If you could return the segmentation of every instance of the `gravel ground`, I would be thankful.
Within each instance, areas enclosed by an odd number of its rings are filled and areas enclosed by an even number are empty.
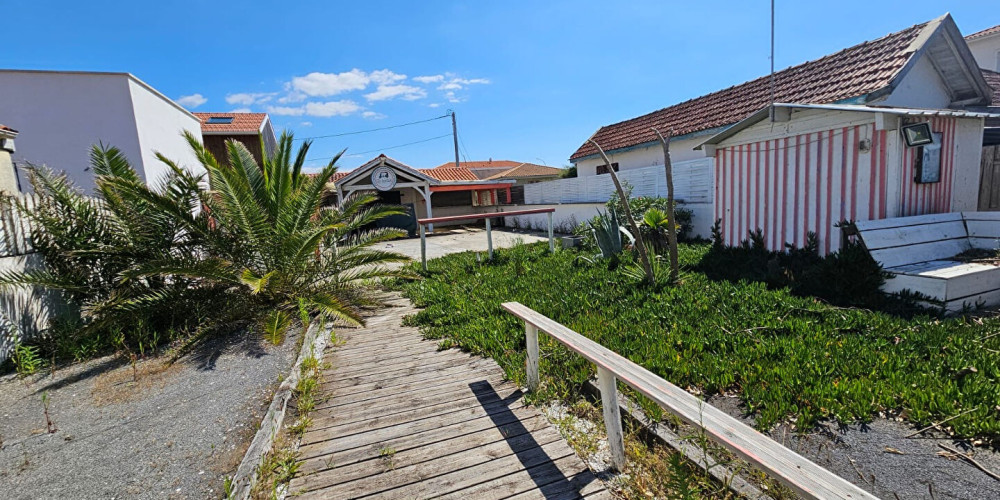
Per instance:
[[[962,452],[971,452],[972,458],[993,472],[1000,473],[1000,453],[981,447],[969,447],[968,443],[949,439],[939,434],[925,434],[923,439],[904,437],[917,430],[912,425],[894,420],[877,419],[866,425],[851,425],[843,428],[830,422],[814,432],[799,436],[786,425],[780,425],[766,434],[813,461],[881,498],[922,499],[962,499],[975,500],[1000,498],[1000,483],[964,460],[955,457],[938,446],[941,444]],[[753,425],[752,419],[742,418],[742,409],[738,398],[720,397],[709,398],[709,403]]]
[[[273,346],[249,335],[211,343],[169,367],[157,358],[137,364],[138,381],[133,381],[133,368],[113,357],[100,358],[22,380],[9,375],[0,379],[0,493],[3,499],[220,498],[224,478],[235,471],[262,417],[280,378],[294,362],[297,335],[290,335],[282,346]],[[48,393],[50,413],[56,432],[47,433],[41,394]]]
[[[427,256],[428,260],[444,256],[448,254],[468,251],[487,252],[486,232],[484,228],[469,226],[450,226],[438,229],[427,237]],[[519,241],[528,244],[543,241],[548,241],[547,233],[532,231],[509,229],[493,229],[492,233],[494,249],[512,247]],[[377,248],[398,252],[408,256],[416,261],[420,261],[420,237],[395,240],[379,244]],[[561,244],[556,235],[556,245]]]

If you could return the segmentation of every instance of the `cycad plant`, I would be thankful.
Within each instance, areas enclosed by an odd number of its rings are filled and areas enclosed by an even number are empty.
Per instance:
[[[380,218],[401,212],[400,208],[374,204],[374,196],[355,196],[335,208],[322,208],[324,189],[335,171],[338,155],[315,176],[301,172],[310,145],[307,141],[294,153],[292,135],[283,133],[274,152],[258,164],[243,143],[227,141],[227,163],[220,162],[191,134],[184,135],[208,174],[206,180],[161,157],[173,172],[157,186],[146,186],[117,149],[96,146],[91,155],[98,188],[94,199],[75,191],[65,177],[34,168],[31,175],[42,209],[24,212],[38,227],[32,236],[44,257],[46,270],[3,275],[3,283],[40,285],[61,290],[69,303],[79,306],[84,330],[99,336],[109,328],[126,329],[140,316],[153,331],[183,331],[196,340],[208,334],[251,326],[264,329],[270,338],[279,338],[294,316],[307,324],[315,316],[361,324],[360,308],[377,303],[372,284],[378,278],[398,275],[403,272],[390,264],[407,260],[405,256],[372,248],[373,244],[402,235],[399,230],[367,228]]]

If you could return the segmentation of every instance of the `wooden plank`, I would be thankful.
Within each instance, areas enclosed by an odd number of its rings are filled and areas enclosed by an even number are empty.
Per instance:
[[[407,371],[404,376],[387,376],[378,380],[366,382],[359,382],[354,379],[348,383],[343,383],[339,380],[328,382],[321,381],[320,386],[324,395],[338,398],[364,392],[416,383],[428,383],[437,379],[444,379],[469,373],[474,373],[477,368],[488,368],[489,364],[480,359],[475,359],[465,363],[457,363],[451,366],[437,367],[417,373]]]
[[[389,413],[381,413],[371,418],[349,422],[342,422],[338,417],[338,413],[319,415],[313,419],[313,423],[310,427],[310,431],[316,431],[329,428],[338,435],[347,435],[366,430],[373,430],[423,419],[441,416],[458,411],[472,411],[480,407],[485,413],[494,413],[501,409],[512,410],[524,406],[524,401],[520,398],[512,402],[503,401],[489,404],[483,404],[474,396],[469,397],[459,397],[419,408],[411,409]]]
[[[949,260],[961,253],[970,249],[970,245],[967,238],[963,238],[918,244],[905,247],[898,247],[869,251],[874,260],[880,263],[886,268],[892,268],[908,264],[941,260]]]
[[[569,457],[569,460],[559,460],[509,474],[500,478],[480,483],[472,487],[453,492],[437,498],[453,500],[471,499],[482,500],[496,500],[510,498],[528,498],[549,500],[564,499],[578,499],[587,494],[605,491],[600,482],[586,467]]]
[[[871,251],[894,247],[898,247],[950,239],[963,238],[967,237],[966,226],[961,220],[902,227],[897,227],[874,230],[867,230],[860,233],[866,247]]]
[[[335,360],[332,363],[335,368],[338,368],[338,372],[348,377],[366,373],[376,373],[398,369],[400,364],[377,366],[367,365],[356,360],[351,364],[338,365]],[[458,360],[471,358],[471,356],[458,350],[442,351],[428,352],[412,356],[407,359],[418,364],[427,360],[448,359]],[[392,357],[383,359],[383,361],[392,360]],[[372,360],[373,365],[378,362]]]
[[[503,382],[503,375],[483,376],[477,373],[475,378],[445,385],[433,385],[406,393],[390,393],[380,400],[367,399],[359,401],[354,401],[346,404],[333,401],[325,401],[316,405],[316,410],[333,411],[349,411],[354,412],[375,410],[381,408],[397,406],[405,406],[409,407],[440,398],[445,396],[454,397],[459,391],[463,394],[472,393],[468,389],[469,383],[481,381],[487,382],[497,387]],[[343,410],[333,410],[342,406]]]
[[[304,499],[317,498],[329,499],[334,498],[349,498],[360,490],[369,493],[364,497],[369,499],[429,498],[461,490],[491,479],[498,478],[528,468],[549,464],[553,469],[566,464],[580,461],[564,443],[557,442],[522,451],[516,455],[505,456],[490,460],[483,461],[474,454],[464,454],[461,458],[467,461],[468,466],[458,463],[449,463],[447,472],[429,477],[422,477],[418,475],[388,474],[384,481],[378,482],[372,481],[362,485],[355,485],[345,491],[338,487],[311,491],[303,494],[300,498]],[[557,461],[568,457],[570,459],[556,465]],[[369,494],[371,490],[376,490],[375,494]]]
[[[502,383],[505,375],[501,373],[486,374],[477,372],[467,371],[462,372],[443,382],[434,384],[423,381],[410,381],[397,385],[392,385],[379,389],[358,393],[333,397],[329,403],[323,405],[324,408],[332,409],[343,406],[356,405],[361,403],[390,400],[395,396],[409,396],[420,390],[429,390],[438,391],[445,388],[449,389],[449,393],[471,392],[468,386],[472,382],[487,381],[497,384]]]
[[[963,220],[961,212],[950,212],[952,213],[933,214],[914,216],[890,218],[885,219],[861,221],[856,221],[855,225],[859,231],[866,231],[896,227],[918,226],[917,225]]]
[[[469,356],[464,359],[460,358],[449,358],[417,365],[411,365],[399,367],[390,367],[389,371],[372,373],[364,373],[347,377],[339,377],[334,373],[326,372],[321,379],[329,389],[346,386],[399,377],[411,376],[450,368],[456,366],[469,366],[473,368],[483,363],[483,358]]]
[[[376,488],[367,488],[360,481],[365,479],[380,484],[377,488],[383,490],[393,488],[393,482],[398,485],[413,482],[413,478],[429,478],[460,467],[466,467],[513,454],[517,452],[561,441],[561,436],[554,429],[546,428],[532,434],[525,431],[509,436],[503,436],[493,428],[420,447],[394,452],[390,458],[376,452],[372,459],[340,467],[329,468],[304,475],[292,485],[292,491],[303,492],[327,488],[324,492],[330,498],[338,498],[339,492],[352,491],[363,491],[370,492]]]
[[[1000,237],[1000,220],[969,219],[965,222],[968,229],[968,236],[972,237],[993,239],[994,241]],[[1000,216],[1000,211],[995,213]]]
[[[529,308],[515,301],[502,304],[508,312],[534,325],[597,366],[609,370],[623,383],[630,386],[685,422],[703,429],[709,437],[795,491],[804,497],[822,499],[876,499],[872,495],[857,486],[788,449],[729,415],[612,351]]]

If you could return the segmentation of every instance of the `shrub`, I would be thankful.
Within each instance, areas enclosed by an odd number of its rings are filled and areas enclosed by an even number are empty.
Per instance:
[[[283,133],[274,152],[259,165],[240,142],[226,141],[228,163],[220,163],[193,134],[184,135],[207,173],[211,191],[202,190],[204,179],[161,157],[172,173],[155,187],[147,186],[118,149],[94,146],[91,156],[97,190],[95,198],[85,196],[63,176],[33,167],[29,175],[39,199],[37,211],[18,206],[37,228],[31,236],[47,267],[41,271],[3,273],[0,280],[5,285],[39,285],[60,291],[79,314],[77,329],[55,328],[49,331],[71,337],[70,350],[96,341],[98,352],[111,346],[128,350],[148,344],[152,340],[193,334],[192,343],[212,333],[224,333],[248,327],[265,331],[270,339],[279,340],[294,317],[304,320],[316,316],[361,324],[359,308],[375,303],[371,280],[402,274],[386,265],[407,260],[404,256],[371,248],[372,244],[402,235],[395,229],[364,229],[382,217],[402,212],[400,208],[374,204],[375,196],[353,196],[336,208],[320,209],[326,184],[335,171],[336,156],[319,174],[307,176],[301,172],[310,145],[307,141],[294,153],[292,135]],[[73,321],[59,320],[58,325],[73,325]]]

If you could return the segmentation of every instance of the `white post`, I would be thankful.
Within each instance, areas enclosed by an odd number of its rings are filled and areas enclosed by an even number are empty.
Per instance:
[[[422,266],[424,271],[427,271],[426,246],[425,224],[419,224],[420,245],[421,253]]]
[[[598,365],[597,370],[599,386],[602,400],[603,412],[612,465],[619,472],[624,471],[625,461],[624,441],[622,427],[622,423],[617,395],[616,378],[613,373]]]
[[[526,362],[526,367],[527,383],[529,391],[535,391],[539,384],[539,357],[538,328],[531,324],[525,321],[526,343],[526,349],[527,353]]]
[[[485,225],[487,238],[488,250],[488,256],[489,260],[493,260],[493,243],[491,231],[491,221],[489,217],[485,217]]]
[[[554,239],[553,226],[553,212],[547,212],[548,226],[548,233],[550,252],[554,253],[555,251]]]
[[[431,193],[429,185],[424,187],[424,191],[422,194],[424,195],[427,218],[433,218],[432,210]],[[428,230],[433,232],[434,228],[433,224],[428,224]]]

